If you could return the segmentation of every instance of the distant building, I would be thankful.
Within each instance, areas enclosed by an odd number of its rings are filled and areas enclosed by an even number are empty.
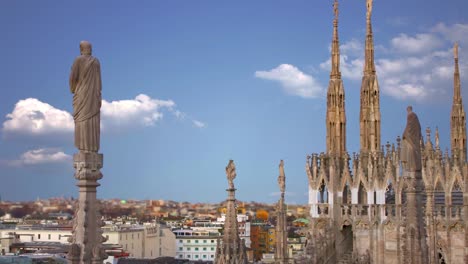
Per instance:
[[[176,259],[186,259],[192,261],[214,261],[216,252],[217,242],[221,235],[219,232],[214,232],[199,230],[196,231],[191,229],[177,229],[179,230],[172,230],[176,237],[176,244],[175,242],[176,250]]]
[[[107,240],[104,244],[113,244],[120,245],[122,249],[129,253],[129,257],[144,258],[154,258],[164,256],[175,257],[175,235],[164,225],[151,223],[146,225],[107,225],[103,227],[103,235]],[[9,253],[11,248],[14,243],[36,242],[46,243],[58,242],[65,245],[69,245],[69,240],[72,228],[68,226],[27,225],[19,225],[14,228],[0,229],[0,238],[2,242],[0,252]]]
[[[251,224],[251,248],[253,252],[253,257],[254,261],[260,261],[263,257],[264,254],[269,253],[275,253],[276,232],[275,227],[266,222],[262,221],[253,221]]]

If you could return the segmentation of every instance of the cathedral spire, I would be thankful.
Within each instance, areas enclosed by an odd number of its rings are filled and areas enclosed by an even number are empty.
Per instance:
[[[366,25],[366,32],[365,53],[365,59],[364,74],[375,74],[374,52],[373,34],[372,29],[372,25],[371,20],[373,4],[373,0],[367,0],[367,4]]]
[[[454,79],[454,93],[453,100],[454,104],[460,104],[462,103],[461,90],[460,73],[459,70],[459,66],[458,47],[458,43],[455,43],[454,48],[454,60],[455,64]]]
[[[333,31],[331,58],[331,67],[330,80],[327,93],[327,114],[326,118],[327,138],[327,153],[331,154],[342,155],[346,150],[346,125],[345,102],[345,96],[343,82],[341,78],[340,65],[340,56],[338,30],[338,16],[339,12],[338,7],[338,0],[335,0],[333,6],[334,10]]]
[[[278,183],[281,191],[281,195],[276,208],[277,217],[276,234],[276,242],[275,259],[277,264],[285,264],[289,263],[288,258],[289,258],[288,254],[287,237],[287,229],[286,208],[284,196],[285,194],[285,182],[284,163],[281,159],[279,167],[279,172]]]
[[[459,44],[455,43],[454,48],[454,61],[455,65],[454,76],[454,86],[453,103],[451,115],[451,141],[452,153],[457,154],[457,156],[461,161],[466,161],[466,154],[467,150],[466,143],[466,124],[465,113],[461,93],[461,87],[459,67],[458,45]]]
[[[373,5],[373,0],[367,0],[366,33],[364,73],[362,81],[360,98],[361,96],[360,115],[360,135],[361,151],[366,152],[375,152],[380,150],[381,134],[380,98],[380,91],[376,73],[374,58],[374,48],[372,28],[371,20]]]
[[[229,185],[229,187],[226,191],[228,192],[228,198],[226,202],[226,214],[224,228],[223,238],[217,246],[215,261],[214,264],[246,264],[247,261],[244,241],[239,238],[236,205],[234,181],[236,174],[236,168],[233,160],[231,160],[226,168],[226,173]]]
[[[338,7],[338,0],[335,0],[334,5],[333,3],[335,17],[333,21],[333,30],[332,51],[332,58],[331,62],[332,66],[331,73],[331,78],[335,78],[339,79],[341,78],[340,65],[340,52],[339,48],[338,27],[338,16],[339,12]]]

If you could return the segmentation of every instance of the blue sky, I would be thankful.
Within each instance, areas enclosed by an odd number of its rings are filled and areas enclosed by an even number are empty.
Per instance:
[[[68,78],[72,62],[79,53],[79,41],[88,39],[93,45],[93,54],[100,59],[102,69],[103,95],[101,150],[105,158],[99,197],[130,199],[167,199],[197,202],[218,202],[225,199],[227,183],[224,169],[230,159],[234,159],[237,169],[236,187],[238,200],[272,202],[278,198],[277,174],[280,158],[285,160],[288,203],[303,203],[307,201],[307,178],[304,168],[307,153],[325,151],[325,94],[330,72],[329,60],[332,29],[332,1],[205,1],[82,1],[75,3],[64,1],[0,1],[0,23],[2,59],[0,66],[0,123],[0,193],[3,199],[18,200],[77,195],[71,159],[76,150],[73,145],[72,100],[68,85]],[[442,148],[449,147],[449,119],[453,86],[453,43],[459,40],[463,97],[467,101],[468,65],[468,3],[464,0],[440,1],[375,0],[373,11],[377,72],[381,88],[382,144],[394,140],[404,130],[407,104],[412,104],[424,128],[439,126]],[[342,68],[346,97],[348,151],[354,152],[359,150],[359,96],[365,32],[365,1],[341,1],[339,29],[342,55]]]

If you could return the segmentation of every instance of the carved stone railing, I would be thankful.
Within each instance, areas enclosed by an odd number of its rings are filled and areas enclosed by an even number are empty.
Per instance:
[[[446,206],[444,205],[435,205],[434,208],[434,217],[438,218],[439,219],[443,219],[445,218],[447,214],[446,210]]]
[[[464,221],[464,210],[463,205],[447,205],[449,206],[443,205],[435,205],[433,214],[436,219],[443,220],[453,220],[458,221],[456,220]]]
[[[401,219],[403,214],[402,209],[402,205],[388,204],[382,204],[384,205],[376,204],[370,204],[372,205],[364,204],[346,204],[341,206],[341,215],[343,219],[349,218],[352,219],[368,219],[370,220],[374,219],[378,219],[382,221],[389,218],[396,220]]]
[[[321,204],[317,204],[318,209],[318,213],[319,217],[329,217],[330,210],[329,209],[329,204],[319,203]]]

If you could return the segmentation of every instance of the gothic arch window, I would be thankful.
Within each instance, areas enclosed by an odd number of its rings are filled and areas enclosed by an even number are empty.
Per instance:
[[[350,190],[349,185],[347,182],[343,190],[343,198],[342,203],[345,204],[351,204],[351,194]]]
[[[323,179],[319,189],[318,198],[318,203],[328,203],[328,189],[324,181]]]
[[[452,205],[456,205],[459,206],[463,205],[463,194],[460,182],[457,178],[454,183],[452,188],[451,197]]]
[[[445,205],[445,192],[442,183],[439,181],[437,181],[436,187],[434,193],[434,199],[435,205]]]
[[[394,190],[392,182],[389,179],[385,194],[385,204],[395,204],[395,190]]]
[[[364,186],[361,181],[359,186],[358,193],[358,203],[361,204],[367,204],[367,192]]]

